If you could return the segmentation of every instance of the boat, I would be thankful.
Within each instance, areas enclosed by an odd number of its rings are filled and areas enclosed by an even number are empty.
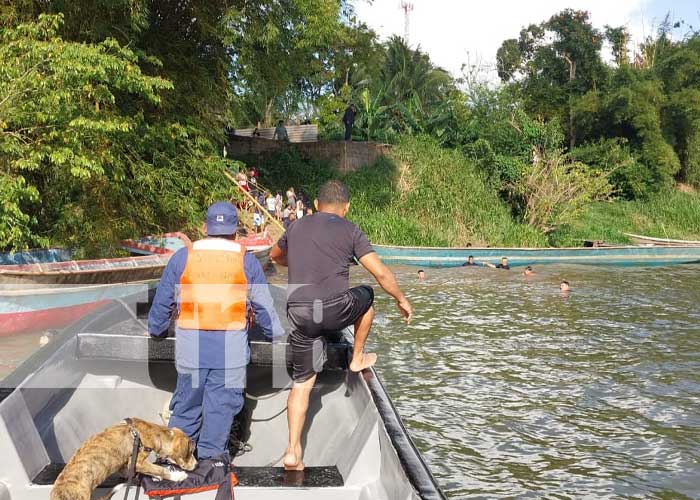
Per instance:
[[[477,261],[486,261],[494,264],[498,263],[501,257],[507,257],[511,266],[519,266],[553,264],[619,265],[628,266],[652,266],[694,263],[700,262],[700,247],[692,246],[662,247],[638,246],[613,246],[558,248],[493,248],[465,247],[459,248],[374,245],[375,250],[385,263],[409,265],[423,267],[455,267],[462,266],[470,255]]]
[[[184,246],[191,245],[191,241],[188,236],[180,232],[173,232],[157,235],[145,236],[136,240],[132,239],[122,240],[121,245],[122,249],[126,250],[132,255],[172,254]]]
[[[174,251],[188,244],[189,239],[181,233],[172,233],[167,236],[170,247],[165,251],[148,252],[141,248],[143,255],[134,257],[42,263],[0,266],[0,337],[61,328],[85,314],[108,302],[139,293],[147,303],[147,296],[156,286],[164,268]],[[248,249],[266,267],[270,262],[269,251],[271,245],[259,245]]]
[[[144,255],[167,254],[173,253],[183,247],[191,244],[190,239],[182,233],[177,232],[154,236],[148,236],[135,240],[131,239],[122,241],[122,248],[128,251],[133,255]],[[248,252],[253,252],[264,267],[270,264],[269,253],[273,243],[272,238],[266,234],[251,234],[244,237],[240,237],[236,240],[244,245]]]
[[[349,332],[342,332],[328,345],[328,359],[312,394],[305,438],[305,471],[285,473],[281,464],[287,436],[286,407],[289,386],[287,344],[284,338],[271,342],[253,331],[251,335],[251,363],[248,368],[245,408],[234,423],[236,448],[233,466],[240,484],[234,488],[235,499],[392,500],[442,500],[446,499],[407,432],[376,371],[370,368],[359,374],[346,370],[352,346]],[[155,340],[143,335],[143,326],[127,301],[107,304],[61,333],[0,382],[0,499],[48,500],[53,482],[75,450],[90,436],[130,415],[160,424],[175,386],[174,338]],[[125,479],[112,477],[98,488],[95,498]],[[193,494],[192,500],[214,500],[215,492]]]
[[[700,241],[688,240],[682,240],[662,238],[651,237],[628,233],[623,233],[634,242],[640,245],[663,246],[681,247],[690,246],[696,246],[700,247]]]
[[[15,252],[4,252],[0,253],[0,265],[11,265],[54,262],[66,261],[72,259],[72,250],[63,248],[52,248],[48,249],[37,249]]]

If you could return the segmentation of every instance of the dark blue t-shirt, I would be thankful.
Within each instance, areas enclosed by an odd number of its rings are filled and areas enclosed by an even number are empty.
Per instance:
[[[328,299],[349,290],[349,266],[354,262],[354,258],[359,259],[374,250],[367,237],[356,225],[342,217],[324,212],[319,212],[293,222],[277,243],[280,248],[287,251],[289,289],[288,294],[289,302],[303,302]]]

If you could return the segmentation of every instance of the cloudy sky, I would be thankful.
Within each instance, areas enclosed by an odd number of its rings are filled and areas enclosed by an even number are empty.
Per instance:
[[[594,25],[602,29],[605,24],[627,26],[636,42],[643,40],[644,36],[650,34],[669,11],[674,20],[683,20],[696,27],[700,26],[700,2],[695,0],[459,0],[409,0],[415,6],[410,17],[410,44],[414,47],[418,45],[431,56],[434,62],[458,76],[463,63],[478,64],[487,69],[494,67],[496,51],[504,39],[517,37],[521,28],[531,23],[539,23],[567,7],[589,11]],[[357,17],[369,25],[383,38],[395,34],[404,35],[404,17],[400,5],[402,0],[354,0]]]

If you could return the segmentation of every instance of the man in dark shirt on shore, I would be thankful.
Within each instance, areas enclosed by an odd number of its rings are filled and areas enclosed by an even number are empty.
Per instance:
[[[352,138],[352,130],[357,112],[357,110],[354,104],[350,104],[344,113],[343,120],[342,120],[345,126],[345,141],[350,141]]]
[[[290,339],[293,361],[293,384],[288,401],[289,444],[283,460],[285,470],[303,470],[301,438],[312,388],[325,360],[325,335],[353,325],[355,337],[350,371],[359,372],[374,365],[377,359],[376,354],[363,352],[374,316],[373,302],[375,294],[370,286],[349,287],[349,266],[355,258],[373,275],[381,287],[394,298],[401,313],[408,322],[412,316],[411,305],[400,289],[393,274],[380,260],[364,233],[355,225],[345,219],[350,206],[348,189],[340,181],[329,181],[321,187],[315,204],[318,212],[298,220],[290,226],[271,251],[270,256],[277,263],[289,267],[288,316],[291,328]]]

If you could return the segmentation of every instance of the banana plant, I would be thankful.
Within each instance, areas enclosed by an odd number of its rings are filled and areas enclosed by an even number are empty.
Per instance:
[[[382,99],[383,101],[384,90],[379,90],[372,98],[369,88],[364,88],[360,94],[360,98],[365,118],[367,140],[370,141],[372,137],[373,128],[377,120],[383,116],[387,109],[387,106],[381,105]]]

